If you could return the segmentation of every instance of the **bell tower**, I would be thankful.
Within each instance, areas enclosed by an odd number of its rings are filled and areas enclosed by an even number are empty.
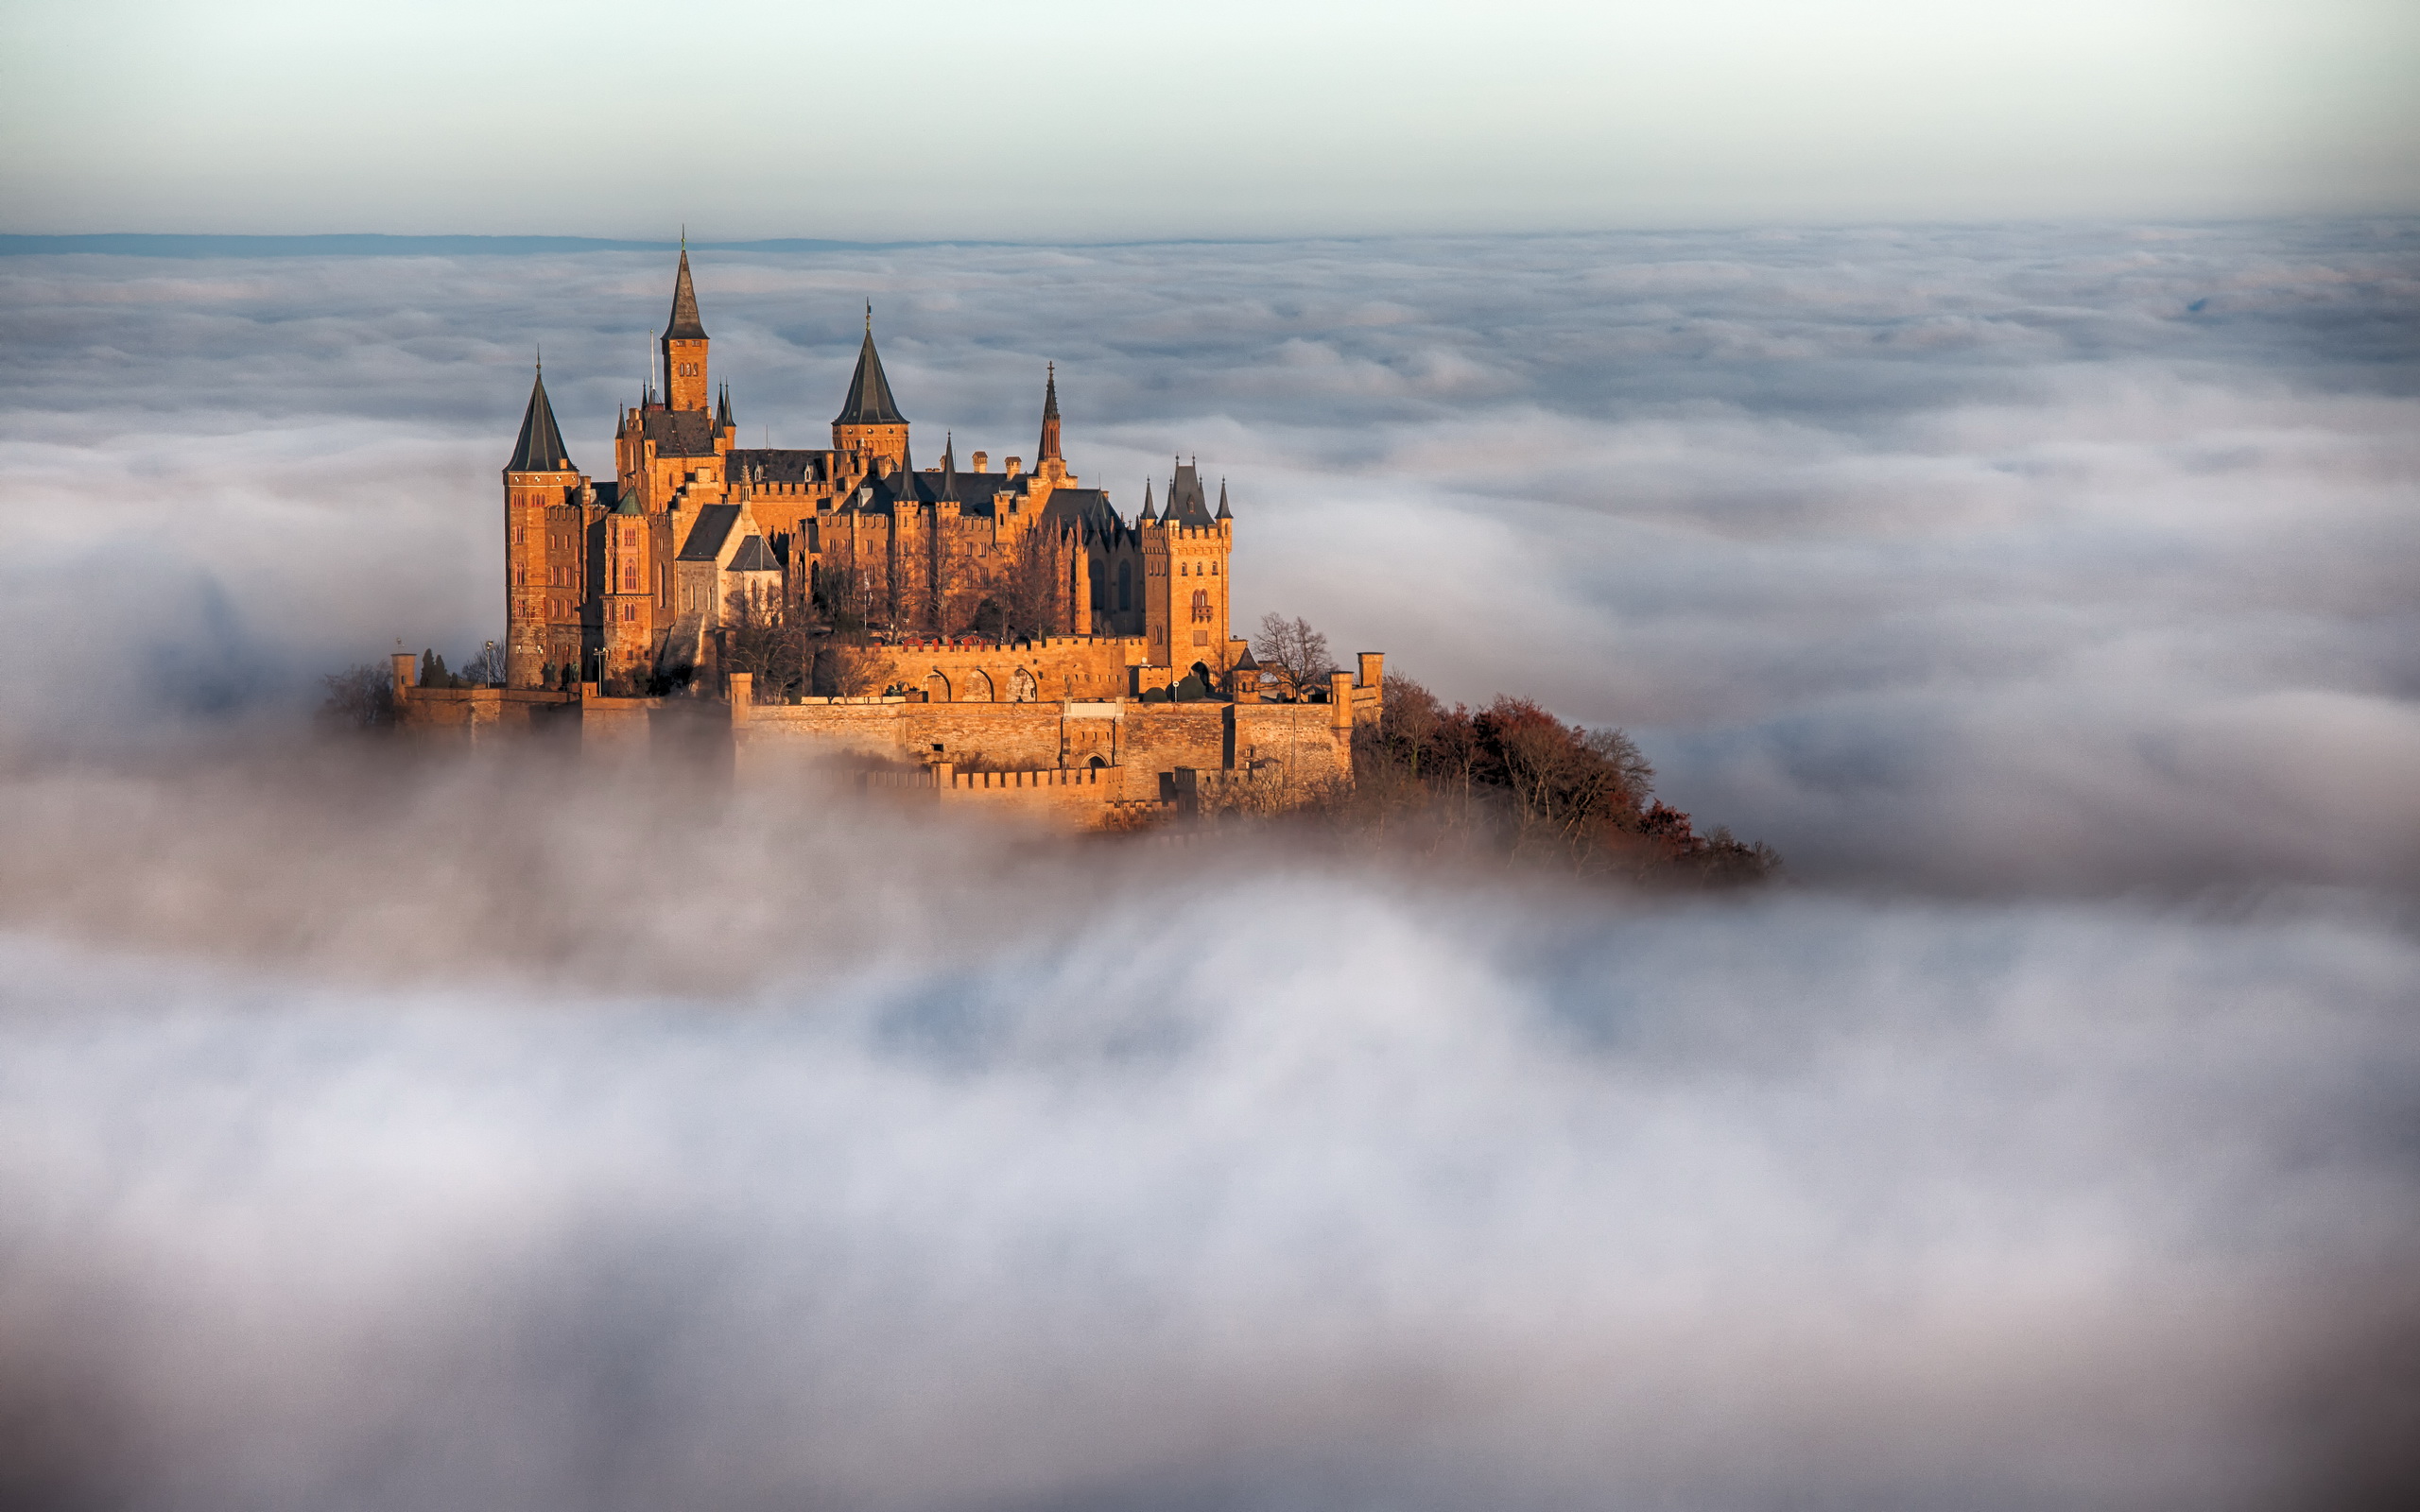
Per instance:
[[[709,407],[708,351],[709,340],[701,323],[683,237],[677,272],[670,318],[661,341],[666,404],[669,409],[702,411]]]

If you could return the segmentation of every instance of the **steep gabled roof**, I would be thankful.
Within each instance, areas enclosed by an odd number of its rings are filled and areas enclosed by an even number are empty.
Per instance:
[[[678,556],[680,561],[713,561],[717,559],[724,543],[742,511],[739,505],[722,504],[703,507]]]
[[[908,423],[897,408],[871,333],[870,316],[856,365],[840,411],[833,423]]]
[[[536,376],[512,457],[506,465],[507,472],[574,472],[540,374]]]
[[[724,570],[732,572],[768,572],[780,570],[780,562],[770,552],[764,538],[760,535],[751,534],[741,544]]]
[[[666,339],[705,339],[707,335],[702,326],[684,246],[680,256],[669,322],[664,335]]]

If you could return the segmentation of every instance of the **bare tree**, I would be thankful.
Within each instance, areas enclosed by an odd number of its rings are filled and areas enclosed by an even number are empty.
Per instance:
[[[1322,689],[1335,667],[1326,637],[1300,617],[1289,621],[1273,612],[1264,615],[1252,644],[1253,654],[1265,669],[1276,672],[1288,696],[1299,700],[1315,689]]]
[[[507,657],[504,647],[490,640],[478,655],[458,675],[469,686],[501,685],[507,679]]]
[[[836,635],[822,641],[814,653],[812,689],[817,696],[851,697],[868,696],[879,688],[891,661],[889,655],[854,638]]]
[[[374,730],[389,727],[395,721],[392,667],[363,663],[321,677],[325,696],[318,713],[320,722],[327,728],[344,730]]]
[[[814,644],[806,627],[780,612],[777,599],[736,589],[727,597],[727,623],[722,632],[721,665],[724,674],[744,673],[753,677],[753,702],[781,702],[808,690],[813,671]]]
[[[977,625],[978,633],[993,634],[1006,641],[1021,635],[1038,637],[1053,633],[1060,622],[1061,593],[1059,554],[1055,548],[1056,526],[1046,521],[1034,524],[1012,545],[1003,569],[994,576],[986,603],[994,607],[999,618],[997,627]]]

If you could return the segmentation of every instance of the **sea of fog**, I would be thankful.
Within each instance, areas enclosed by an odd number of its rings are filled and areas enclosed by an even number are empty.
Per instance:
[[[1675,1509],[2389,1507],[2420,1487],[2420,223],[2395,221],[1173,245],[700,250],[699,297],[747,440],[820,444],[871,302],[919,455],[1031,455],[1044,363],[1057,362],[1071,466],[1131,512],[1177,454],[1230,486],[1240,611],[1297,613],[1454,700],[1519,693],[1638,738],[1672,803],[1782,850],[1785,881],[1738,897],[1645,896],[1253,840],[1186,850],[939,829],[815,788],[735,792],[688,765],[631,769],[496,747],[441,762],[304,732],[320,672],[431,644],[458,662],[500,630],[497,482],[538,350],[577,464],[600,472],[669,295],[663,253],[0,259],[0,1505],[217,1509]]]

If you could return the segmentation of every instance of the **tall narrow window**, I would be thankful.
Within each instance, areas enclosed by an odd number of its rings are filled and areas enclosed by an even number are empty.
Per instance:
[[[1191,603],[1192,618],[1195,623],[1208,623],[1214,617],[1210,597],[1206,590],[1196,590],[1192,594]]]

